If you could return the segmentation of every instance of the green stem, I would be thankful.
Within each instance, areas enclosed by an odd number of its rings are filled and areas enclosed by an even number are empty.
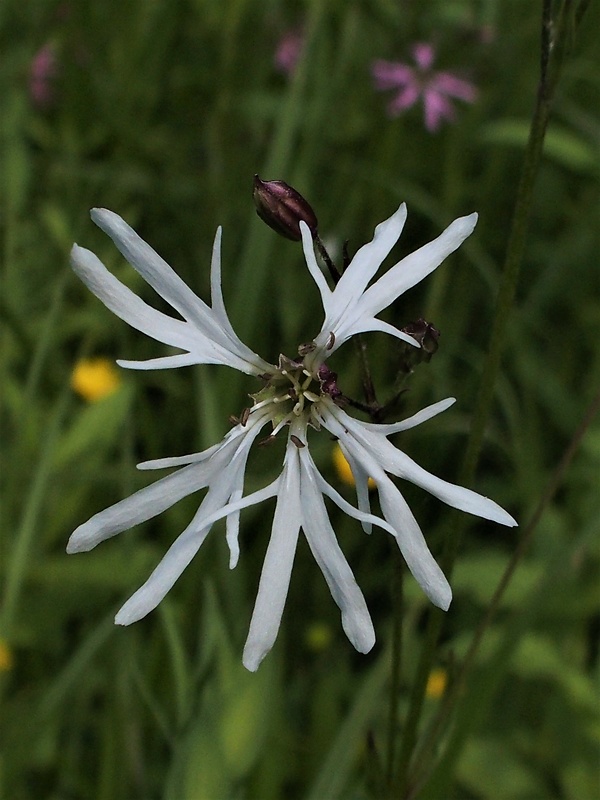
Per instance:
[[[471,428],[459,482],[467,486],[472,482],[482,445],[487,421],[492,407],[495,385],[525,249],[534,188],[541,161],[545,136],[551,109],[551,103],[557,83],[565,49],[565,40],[571,0],[566,0],[561,6],[555,28],[555,40],[551,40],[551,0],[544,0],[543,8],[540,80],[515,203],[511,227],[493,321],[489,346],[484,364]],[[409,766],[417,740],[417,731],[423,705],[428,674],[434,661],[442,623],[442,613],[433,607],[429,613],[425,643],[421,652],[411,695],[408,717],[404,728],[397,771],[395,797],[406,797]],[[441,564],[449,576],[457,555],[465,526],[465,520],[456,520],[446,541]]]
[[[386,775],[386,786],[391,787],[393,778],[398,725],[399,725],[398,712],[401,672],[402,636],[403,596],[403,581],[402,564],[398,558],[392,566],[393,573],[391,591],[393,607],[391,669],[388,729]]]
[[[370,413],[374,421],[378,421],[374,417],[374,411],[378,406],[376,393],[370,369],[367,351],[367,346],[363,336],[359,334],[355,337],[356,345],[356,349],[359,357],[361,376],[363,386],[363,390],[366,403],[370,408]]]
[[[600,410],[600,392],[592,401],[552,475],[533,515],[522,535],[495,590],[488,607],[476,630],[459,672],[444,698],[438,717],[419,749],[412,772],[411,786],[416,786],[422,783],[427,762],[438,740],[445,730],[455,704],[465,689],[483,638],[497,612],[505,592],[515,572],[527,550],[543,514],[557,492],[582,441],[595,416]]]

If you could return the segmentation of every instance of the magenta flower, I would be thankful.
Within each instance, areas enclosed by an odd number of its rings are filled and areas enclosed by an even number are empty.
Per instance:
[[[30,64],[28,85],[30,97],[33,103],[37,108],[46,109],[51,106],[55,98],[54,84],[57,74],[57,63],[55,53],[50,44],[46,44],[41,47],[33,58]]]
[[[449,72],[434,72],[432,68],[435,58],[435,49],[431,44],[417,43],[411,48],[416,67],[402,63],[378,60],[373,63],[372,72],[376,89],[381,91],[398,90],[388,106],[389,115],[394,118],[423,99],[425,128],[431,132],[437,131],[444,119],[452,123],[456,118],[456,112],[450,98],[472,103],[477,97],[477,89],[473,84]]]
[[[283,34],[277,45],[274,57],[274,62],[277,70],[290,77],[294,72],[300,57],[304,41],[304,37],[302,33],[297,30],[290,30]]]

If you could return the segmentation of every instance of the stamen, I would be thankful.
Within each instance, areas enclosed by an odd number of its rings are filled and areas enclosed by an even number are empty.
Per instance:
[[[240,417],[240,426],[245,427],[248,421],[250,415],[251,409],[247,407],[243,409],[243,410]]]
[[[320,398],[319,395],[316,394],[308,390],[303,391],[303,396],[311,402],[314,403],[318,402]]]
[[[293,442],[295,446],[299,448],[303,448],[306,446],[296,435],[292,434],[290,436],[291,441]]]
[[[329,338],[326,345],[326,350],[331,350],[333,347],[335,343],[335,337],[334,331],[330,332]]]

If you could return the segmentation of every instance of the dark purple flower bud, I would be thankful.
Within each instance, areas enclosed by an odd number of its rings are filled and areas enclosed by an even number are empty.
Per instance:
[[[258,216],[269,226],[284,237],[294,241],[301,241],[299,222],[303,221],[307,224],[314,239],[317,233],[318,222],[315,214],[308,202],[294,189],[283,181],[262,181],[257,174],[254,178],[253,197]]]

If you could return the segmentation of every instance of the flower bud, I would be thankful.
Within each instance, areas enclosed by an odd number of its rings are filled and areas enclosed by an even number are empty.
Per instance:
[[[318,221],[315,214],[308,202],[294,189],[283,181],[262,181],[257,174],[254,178],[253,197],[258,216],[269,226],[284,237],[294,241],[301,241],[299,222],[303,221],[307,224],[314,239],[317,232]]]

